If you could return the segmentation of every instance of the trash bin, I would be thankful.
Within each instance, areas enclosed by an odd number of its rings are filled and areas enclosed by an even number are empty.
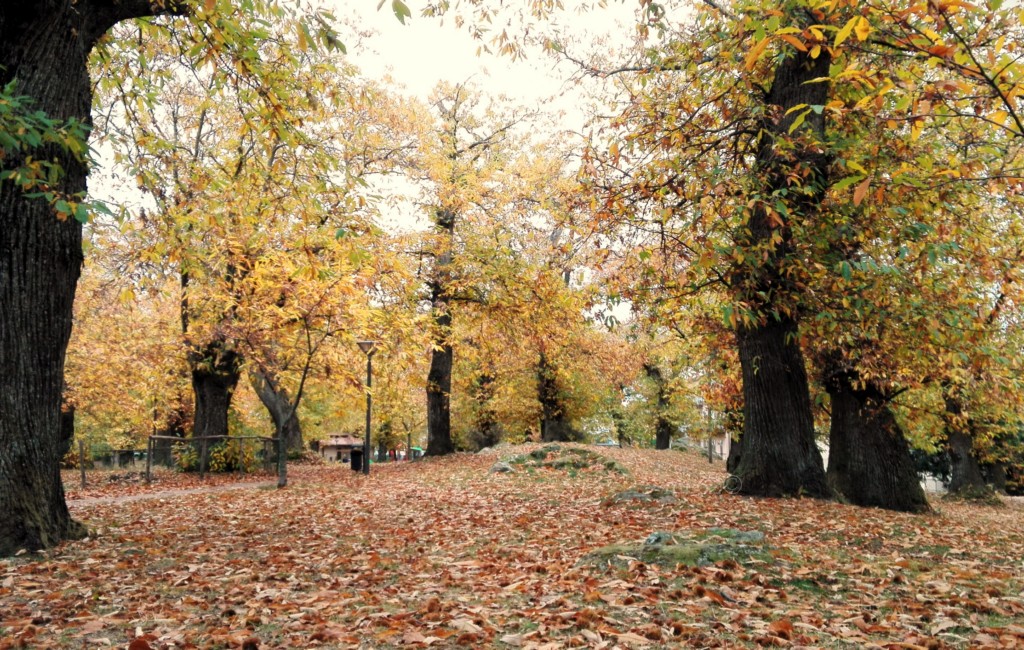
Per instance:
[[[351,452],[350,462],[351,464],[351,469],[354,471],[362,471],[363,451],[360,449],[353,449]]]

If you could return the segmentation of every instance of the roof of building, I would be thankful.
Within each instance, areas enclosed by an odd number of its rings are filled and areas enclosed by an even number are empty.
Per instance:
[[[362,446],[363,440],[347,435],[341,436],[331,436],[320,441],[321,447],[328,446]]]

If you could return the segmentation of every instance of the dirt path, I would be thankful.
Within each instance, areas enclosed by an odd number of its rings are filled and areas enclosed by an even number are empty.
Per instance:
[[[103,497],[87,497],[76,499],[69,499],[67,503],[69,507],[98,505],[129,502],[183,496],[192,494],[221,492],[245,489],[267,488],[276,486],[277,482],[249,482],[215,486],[170,490],[127,495]]]

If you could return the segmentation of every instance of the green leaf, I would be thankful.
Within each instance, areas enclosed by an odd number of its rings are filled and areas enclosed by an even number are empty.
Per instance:
[[[59,199],[54,203],[54,208],[59,214],[67,216],[71,214],[72,210],[69,204],[63,199]]]
[[[411,18],[411,12],[405,3],[401,0],[393,0],[392,4],[392,8],[395,15],[402,24],[405,24],[405,18]]]
[[[836,191],[841,191],[863,180],[866,177],[862,175],[854,175],[841,179],[832,185],[832,189]]]
[[[88,206],[84,203],[80,203],[75,206],[74,212],[74,216],[75,220],[82,224],[86,224],[89,220],[89,211]]]

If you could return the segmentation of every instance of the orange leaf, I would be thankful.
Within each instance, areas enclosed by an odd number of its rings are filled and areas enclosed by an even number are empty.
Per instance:
[[[854,205],[859,206],[869,191],[870,185],[870,177],[865,179],[856,187],[853,198]]]
[[[783,34],[778,37],[790,44],[797,49],[802,52],[807,52],[808,49],[801,40],[790,34]]]
[[[768,628],[769,633],[787,640],[791,640],[793,633],[793,624],[787,619],[780,619],[771,623]]]

